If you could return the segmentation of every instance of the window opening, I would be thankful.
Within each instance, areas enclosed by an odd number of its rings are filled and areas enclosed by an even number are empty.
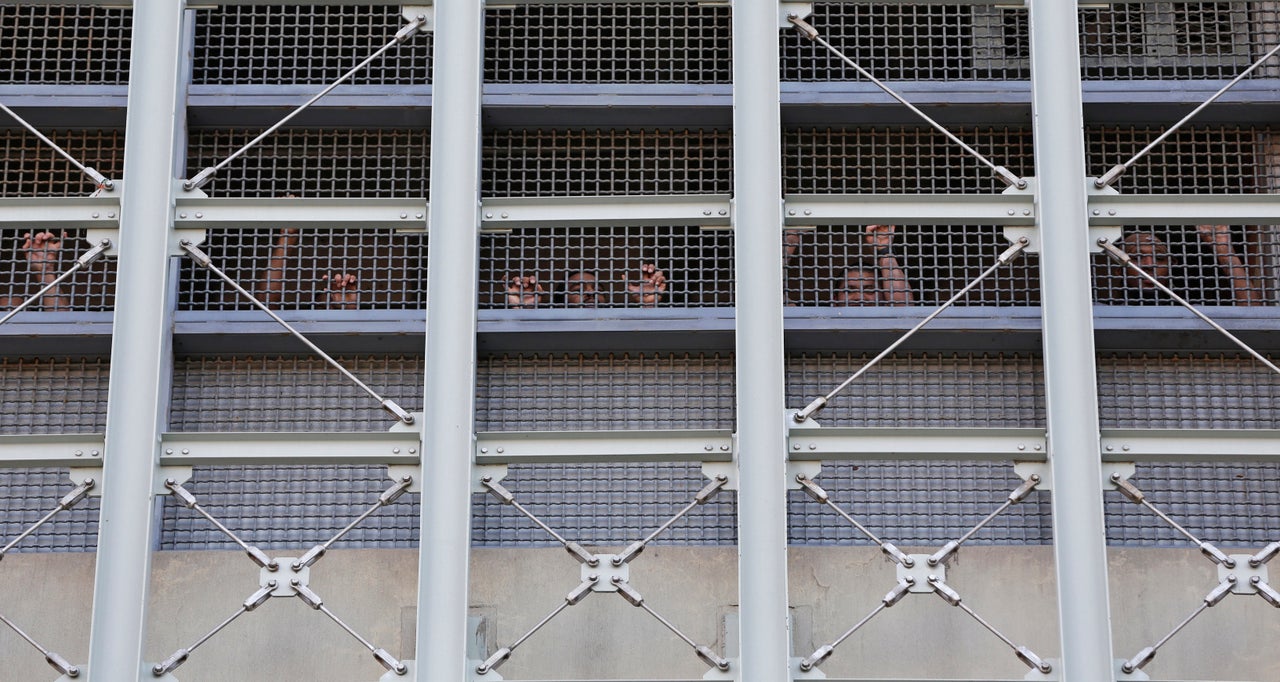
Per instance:
[[[83,230],[61,230],[56,233],[46,230],[0,230],[0,324],[24,309],[50,311],[106,311],[112,309],[114,301],[114,259],[102,259],[110,247],[109,241],[87,248]]]

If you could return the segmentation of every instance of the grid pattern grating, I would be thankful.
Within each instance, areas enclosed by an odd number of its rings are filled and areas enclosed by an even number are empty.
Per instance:
[[[1150,502],[1203,539],[1229,550],[1234,546],[1253,552],[1280,536],[1280,491],[1274,483],[1280,479],[1280,464],[1273,462],[1180,464],[1156,463],[1139,465],[1132,481],[1145,492]],[[1146,509],[1129,502],[1116,493],[1105,496],[1108,544],[1188,547],[1187,539]]]
[[[100,358],[20,358],[0,356],[0,401],[5,407],[0,413],[0,432],[6,435],[25,434],[87,433],[101,432],[105,428],[109,370],[109,362]]]
[[[477,431],[699,429],[732,428],[734,417],[734,369],[732,356],[713,354],[684,354],[528,355],[513,354],[482,357],[477,373],[476,406]]]
[[[427,197],[429,186],[430,135],[426,130],[282,129],[219,172],[203,190],[211,196],[252,197],[383,197],[388,198]],[[259,134],[260,130],[197,129],[191,132],[188,149],[188,177],[223,160]]]
[[[539,229],[524,229],[481,236],[479,296],[482,308],[707,307],[732,305],[733,286],[732,275],[733,250],[732,233],[726,230],[707,230],[694,227],[655,227]]]
[[[1102,426],[1111,428],[1262,429],[1280,429],[1280,377],[1251,358],[1217,354],[1210,355],[1142,354],[1113,354],[1099,357],[1098,384]]]
[[[1280,146],[1273,128],[1242,126],[1183,127],[1155,148],[1112,185],[1123,194],[1162,193],[1219,193],[1226,194],[1275,192],[1280,186]],[[1116,164],[1127,160],[1164,132],[1162,127],[1132,127],[1094,127],[1086,129],[1086,154],[1090,176],[1100,177]]]
[[[690,2],[671,3],[627,4],[622,3],[533,5],[489,9],[486,13],[485,52],[485,82],[494,83],[731,83],[730,11],[727,6],[704,6]]]
[[[50,232],[33,232],[25,230],[0,230],[0,314],[16,307],[75,265],[77,258],[91,248],[80,230],[61,231],[61,238]],[[100,258],[44,294],[25,310],[30,311],[97,311],[112,310],[114,303],[116,263],[115,258]]]
[[[129,72],[132,9],[69,5],[65,6],[16,5],[5,3],[0,9],[0,84],[127,85]]]
[[[94,182],[34,136],[20,130],[0,130],[0,197],[33,197],[84,196],[95,190]],[[82,163],[96,169],[109,178],[120,178],[123,166],[124,136],[122,131],[82,130],[43,130],[44,134]]]
[[[74,487],[66,469],[16,468],[12,469],[0,469],[0,547],[6,544],[57,507],[58,501]],[[59,513],[48,522],[9,551],[17,553],[26,552],[91,552],[96,550],[99,513],[99,499],[89,496],[71,509]]]
[[[193,72],[194,84],[226,85],[326,84],[338,79],[342,74],[386,44],[406,23],[396,6],[305,6],[230,6],[199,12],[196,24]],[[346,82],[355,85],[405,85],[430,83],[432,71],[432,38],[430,32],[420,32],[367,66]]]
[[[614,195],[730,194],[732,187],[732,141],[730,132],[725,130],[541,129],[501,129],[487,131],[484,137],[482,157],[482,192],[483,196],[514,197]]]
[[[424,309],[426,305],[427,234],[399,234],[389,230],[365,230],[344,228],[324,231],[272,230],[268,229],[211,231],[205,248],[215,264],[239,284],[274,309],[333,310],[377,309]],[[184,258],[181,262],[179,310],[246,310],[254,307],[217,277]]]

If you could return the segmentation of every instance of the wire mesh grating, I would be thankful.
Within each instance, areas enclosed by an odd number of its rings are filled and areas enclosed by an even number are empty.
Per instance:
[[[6,3],[0,6],[0,65],[0,84],[117,85],[127,84],[129,73],[132,8],[120,8],[67,5],[27,5]]]
[[[0,130],[0,197],[43,197],[84,196],[96,190],[94,182],[33,135],[20,130]],[[123,169],[124,136],[122,131],[105,130],[44,130],[43,133],[74,157],[110,178],[120,178]]]
[[[74,487],[66,469],[32,468],[2,468],[0,472],[0,547],[4,546],[56,508],[59,500]],[[13,553],[36,552],[92,552],[96,550],[99,514],[98,498],[88,497],[70,509],[59,513],[29,536],[8,551]]]
[[[60,230],[56,232],[25,230],[0,230],[0,315],[20,305],[74,266],[81,255],[93,247],[83,238],[84,230]],[[81,269],[40,297],[24,310],[33,311],[110,311],[114,305],[116,259],[101,258]]]
[[[1148,226],[1128,230],[1116,244],[1133,258],[1133,262],[1194,305],[1277,305],[1277,279],[1280,250],[1280,232],[1273,226],[1253,226],[1235,227],[1202,225],[1198,226]],[[1174,300],[1128,268],[1122,267],[1104,254],[1094,254],[1093,261],[1095,280],[1094,299],[1096,303],[1114,305],[1178,305]]]

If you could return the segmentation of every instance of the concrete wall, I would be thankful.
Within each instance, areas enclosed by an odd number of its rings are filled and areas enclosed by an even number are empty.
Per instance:
[[[697,679],[705,669],[684,644],[645,613],[613,594],[595,594],[566,611],[526,642],[500,671],[508,679]],[[241,618],[196,651],[174,676],[185,682],[317,679],[346,682],[378,679],[382,670],[359,644],[326,617],[293,598],[273,600]],[[963,613],[931,594],[913,595],[883,613],[843,644],[822,668],[831,677],[1020,679],[1026,670],[1000,642]],[[1057,655],[1055,590],[1050,547],[985,547],[964,549],[946,577],[972,608],[1016,642],[1050,658]],[[1145,669],[1155,679],[1280,681],[1280,662],[1271,651],[1280,637],[1280,612],[1256,597],[1233,596],[1202,615],[1177,635]],[[1217,581],[1217,569],[1194,550],[1122,549],[1111,551],[1111,596],[1117,657],[1128,657],[1156,641],[1191,612]],[[406,550],[333,551],[314,567],[310,584],[337,615],[377,646],[412,659],[417,552]],[[148,658],[155,661],[194,641],[234,611],[257,586],[258,569],[238,552],[166,552],[155,555]],[[868,548],[804,547],[790,550],[790,576],[797,654],[803,655],[836,637],[873,608],[894,583],[894,566]],[[635,560],[629,579],[651,607],[696,640],[724,652],[726,615],[731,625],[737,595],[734,548],[654,547]],[[80,663],[86,659],[93,556],[85,554],[23,554],[7,556],[0,565],[0,611],[46,645]],[[579,565],[560,549],[473,551],[471,601],[490,649],[512,642],[553,609],[580,580]],[[0,628],[0,681],[42,681],[57,677],[36,652],[5,628]]]

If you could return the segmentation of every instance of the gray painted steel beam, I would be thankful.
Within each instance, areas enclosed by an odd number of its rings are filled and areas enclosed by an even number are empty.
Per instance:
[[[159,440],[167,415],[171,364],[169,305],[169,257],[174,180],[173,165],[181,129],[181,47],[185,2],[178,0],[138,0],[134,6],[124,173],[130,180],[123,190],[114,329],[106,422],[106,451],[96,567],[88,680],[113,682],[152,677],[142,668],[152,544],[152,485],[156,470]]]
[[[387,432],[316,432],[312,433],[282,432],[278,433],[232,432],[167,433],[162,435],[160,463],[166,466],[215,465],[319,464],[416,464],[420,461],[421,435],[418,431],[391,431]]]
[[[116,229],[119,225],[120,200],[118,196],[86,197],[59,198],[0,198],[0,229]]]
[[[976,194],[970,195],[912,194],[786,195],[785,223],[790,226],[860,224],[969,224],[1030,226],[1035,224],[1035,208],[1032,194]]]
[[[790,433],[789,458],[794,461],[819,460],[856,460],[879,459],[925,460],[1041,461],[1045,459],[1046,442],[1044,429],[1030,428],[824,428],[793,428]]]
[[[613,225],[700,225],[717,228],[726,228],[730,225],[731,202],[727,195],[665,195],[652,197],[634,196],[560,197],[536,198],[487,198],[482,201],[483,214],[482,225],[487,231],[525,227]]]
[[[31,435],[0,435],[0,468],[20,467],[83,466],[101,466],[105,440],[101,434],[35,434]]]
[[[1042,308],[1048,451],[1055,492],[1051,499],[1062,662],[1056,668],[1059,679],[1100,681],[1114,679],[1102,492],[1095,348],[1093,336],[1085,154],[1076,7],[1058,0],[1028,0],[1033,88],[1036,197],[1040,219]]]
[[[790,634],[787,590],[786,449],[783,319],[781,132],[779,74],[779,5],[771,0],[734,0],[732,13],[734,102],[733,117],[734,200],[736,324],[735,348],[738,494],[739,668],[736,672],[738,682],[775,682],[789,678]]]
[[[438,0],[435,4],[434,87],[437,106],[432,109],[431,181],[429,223],[437,227],[432,235],[428,266],[428,309],[424,395],[423,446],[432,456],[423,459],[415,675],[420,682],[469,679],[467,651],[472,458],[475,426],[476,322],[480,212],[481,96],[484,6],[474,0]]]
[[[613,431],[549,432],[499,432],[477,433],[475,460],[480,464],[547,462],[600,462],[615,461],[678,462],[701,461],[731,461],[733,453],[733,434],[727,430],[683,430],[663,431],[648,430],[620,432]]]
[[[1104,461],[1152,462],[1159,461],[1233,462],[1246,461],[1280,461],[1280,430],[1258,429],[1103,429],[1101,440]]]
[[[1089,198],[1089,225],[1103,225],[1202,224],[1234,224],[1239,225],[1280,224],[1280,194],[1195,195],[1169,194],[1165,195],[1094,195]]]
[[[181,229],[219,228],[292,227],[314,229],[354,227],[369,228],[391,228],[421,231],[425,229],[427,206],[423,199],[315,198],[214,198],[180,197],[174,210],[174,225]]]

